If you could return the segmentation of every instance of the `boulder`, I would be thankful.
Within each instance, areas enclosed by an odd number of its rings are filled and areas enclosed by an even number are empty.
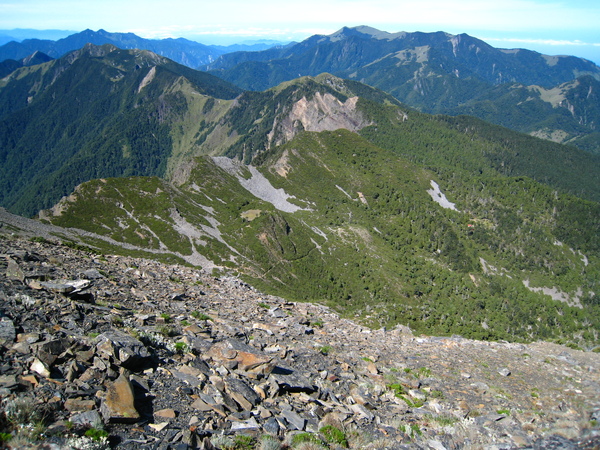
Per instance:
[[[139,420],[140,416],[134,405],[134,395],[132,386],[125,373],[122,373],[115,381],[108,384],[105,397],[102,402],[100,411],[105,421],[109,422],[128,423],[133,423]]]

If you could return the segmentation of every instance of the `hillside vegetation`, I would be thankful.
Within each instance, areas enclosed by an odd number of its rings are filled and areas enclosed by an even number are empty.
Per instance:
[[[385,150],[346,130],[299,134],[294,140],[262,156],[263,173],[274,188],[284,190],[298,210],[292,213],[277,209],[269,196],[258,198],[240,185],[253,176],[241,165],[237,174],[223,169],[208,158],[195,159],[184,182],[175,187],[156,179],[109,179],[86,183],[67,201],[61,202],[59,215],[44,216],[55,225],[74,226],[163,253],[171,252],[191,263],[237,273],[261,289],[292,299],[324,302],[347,316],[356,317],[373,326],[404,324],[419,332],[463,335],[471,338],[518,340],[555,339],[588,347],[597,343],[600,311],[595,294],[599,277],[598,246],[600,208],[598,204],[561,193],[528,178],[484,175],[473,177],[458,169],[451,179],[411,164],[394,150]],[[431,198],[432,181],[437,181],[456,210],[444,208]],[[562,294],[562,302],[528,289],[549,287]]]
[[[17,70],[0,82],[0,204],[18,213],[30,216],[51,205],[81,182],[106,176],[165,175],[168,161],[178,143],[179,135],[174,133],[173,123],[180,120],[194,105],[234,98],[240,90],[214,77],[179,65],[149,52],[119,50],[112,46],[87,46],[60,59]]]
[[[598,345],[600,310],[596,294],[600,277],[600,187],[597,180],[598,156],[495,126],[467,116],[431,116],[402,105],[390,95],[360,83],[325,74],[286,82],[263,92],[245,92],[213,76],[186,68],[149,52],[119,50],[111,46],[87,46],[60,59],[16,70],[0,84],[0,180],[1,204],[14,212],[31,215],[43,207],[42,221],[88,231],[81,238],[90,249],[181,262],[222,273],[234,272],[263,290],[293,300],[322,302],[373,327],[407,325],[417,332],[514,341],[555,340],[590,349]],[[56,231],[56,238],[66,239],[67,234]]]

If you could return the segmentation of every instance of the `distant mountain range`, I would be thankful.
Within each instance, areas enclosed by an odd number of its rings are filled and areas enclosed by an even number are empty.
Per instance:
[[[76,31],[62,30],[56,30],[18,29],[5,29],[0,31],[0,45],[13,41],[19,42],[25,39],[39,39],[56,40],[61,39],[76,33]]]
[[[387,92],[406,104],[428,113],[469,114],[517,130],[563,143],[571,143],[591,152],[600,152],[600,111],[599,106],[600,68],[590,61],[570,56],[548,56],[524,49],[508,50],[494,48],[480,40],[465,34],[455,35],[444,33],[389,33],[363,26],[352,28],[344,28],[329,36],[313,36],[298,44],[256,52],[236,52],[223,55],[204,69],[244,89],[260,91],[301,76],[313,76],[325,72],[362,82]]]
[[[37,51],[32,54],[22,59],[17,61],[9,59],[0,62],[0,79],[8,75],[17,69],[21,67],[27,66],[31,66],[39,64],[50,61],[54,59],[39,51]]]
[[[600,68],[590,61],[571,56],[550,56],[523,49],[497,49],[467,34],[453,35],[446,33],[389,33],[364,26],[344,28],[329,36],[315,35],[299,43],[274,47],[272,42],[246,46],[208,46],[184,39],[145,40],[131,33],[114,33],[86,30],[56,41],[29,39],[0,46],[0,61],[11,59],[2,66],[3,73],[18,66],[19,61],[37,51],[57,58],[88,43],[99,45],[108,43],[123,49],[145,49],[192,68],[201,68],[246,90],[261,91],[301,76],[315,76],[324,72],[365,83],[389,93],[402,102],[421,111],[435,114],[472,115],[493,123],[556,142],[575,145],[592,153],[600,153]]]
[[[208,64],[213,61],[219,56],[228,52],[237,51],[260,51],[271,47],[277,43],[238,44],[230,46],[205,45],[200,43],[182,38],[174,39],[148,39],[142,38],[132,33],[113,33],[103,30],[93,31],[88,29],[57,40],[25,39],[19,42],[14,40],[6,43],[0,47],[0,61],[9,59],[14,60],[20,60],[37,51],[42,52],[54,58],[58,58],[71,51],[79,49],[89,42],[95,45],[111,44],[122,49],[139,49],[148,50],[184,65],[194,68]]]

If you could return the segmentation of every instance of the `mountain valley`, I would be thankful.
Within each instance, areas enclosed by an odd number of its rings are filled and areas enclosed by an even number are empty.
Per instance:
[[[111,437],[102,444],[130,448],[298,448],[297,434],[324,448],[545,448],[594,448],[600,435],[597,396],[600,341],[600,195],[597,123],[600,68],[582,59],[497,50],[466,35],[383,32],[361,26],[282,48],[225,54],[203,73],[150,51],[89,43],[53,59],[42,54],[0,65],[0,167],[0,297],[1,393],[12,402],[21,397],[49,402],[47,437],[59,446],[104,422]],[[111,409],[109,398],[121,383],[136,399],[127,415]],[[16,431],[6,412],[0,418],[1,434]],[[348,438],[347,443],[329,441],[330,425]],[[251,436],[252,446],[243,447],[239,436]]]

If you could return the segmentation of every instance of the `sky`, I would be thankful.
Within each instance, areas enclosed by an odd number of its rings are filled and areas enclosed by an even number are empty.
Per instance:
[[[387,32],[442,31],[454,34],[467,33],[500,48],[526,48],[552,55],[566,54],[584,57],[600,65],[600,0],[327,0],[282,1],[278,0],[81,0],[0,0],[0,29],[7,30],[18,28],[71,30],[75,31],[103,29],[112,32],[131,32],[147,38],[183,37],[207,44],[228,44],[251,40],[269,39],[284,42],[293,40],[298,41],[315,34],[330,34],[345,26],[367,25]]]

